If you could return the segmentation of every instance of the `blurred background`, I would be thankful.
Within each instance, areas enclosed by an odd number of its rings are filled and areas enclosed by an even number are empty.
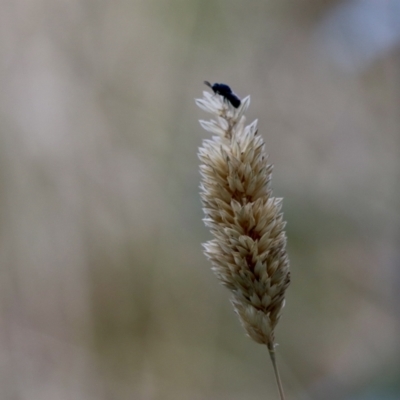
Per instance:
[[[252,101],[247,117],[249,122],[257,118],[274,168],[273,187],[276,197],[283,197],[292,275],[285,311],[277,329],[278,359],[287,399],[395,400],[400,398],[400,112],[400,2],[396,0],[299,0],[247,0],[116,0],[112,2],[88,0],[2,0],[0,7],[0,400],[130,400],[239,400],[278,399],[267,349],[246,338],[229,302],[229,292],[218,284],[200,245],[212,237],[202,224],[197,149],[210,134],[202,130],[197,120],[210,117],[195,106],[194,98],[201,97],[205,81],[228,83],[241,98],[250,94]]]

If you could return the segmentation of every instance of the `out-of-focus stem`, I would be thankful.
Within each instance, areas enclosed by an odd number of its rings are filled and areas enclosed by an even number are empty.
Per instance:
[[[271,349],[268,345],[269,349],[269,352],[274,371],[276,382],[277,384],[280,397],[281,400],[285,400],[282,383],[280,377],[279,371],[277,366],[275,354],[275,351],[273,347],[273,345]]]

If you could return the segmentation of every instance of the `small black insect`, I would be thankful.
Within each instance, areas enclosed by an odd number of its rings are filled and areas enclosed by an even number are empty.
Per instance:
[[[220,83],[214,83],[212,86],[211,83],[207,81],[203,82],[212,89],[214,93],[220,95],[226,100],[230,102],[234,108],[238,108],[240,106],[241,102],[241,101],[238,97],[231,89],[228,85]]]

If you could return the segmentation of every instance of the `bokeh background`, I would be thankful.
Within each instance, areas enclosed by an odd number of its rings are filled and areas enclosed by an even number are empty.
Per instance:
[[[247,120],[259,119],[259,131],[265,139],[274,168],[273,187],[276,196],[283,197],[292,275],[286,306],[277,331],[279,362],[287,399],[395,400],[400,398],[400,245],[400,2],[396,0],[298,0],[141,0],[2,0],[0,12],[0,400],[160,400],[253,400],[278,398],[267,350],[246,338],[229,302],[229,293],[217,283],[200,245],[211,237],[201,221],[197,148],[208,135],[197,122],[209,116],[196,107],[193,99],[202,95],[204,80],[229,84],[240,97],[250,94],[252,101]]]

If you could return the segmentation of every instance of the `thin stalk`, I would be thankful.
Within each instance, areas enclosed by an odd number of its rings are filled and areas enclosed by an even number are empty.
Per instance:
[[[276,382],[277,384],[280,397],[281,400],[285,400],[282,383],[281,381],[279,372],[276,361],[275,352],[274,348],[269,348],[269,352],[270,356],[274,371]]]

